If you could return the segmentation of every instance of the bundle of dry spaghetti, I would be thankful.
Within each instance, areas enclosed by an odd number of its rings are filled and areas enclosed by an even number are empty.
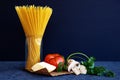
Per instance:
[[[52,8],[45,6],[47,7],[38,6],[30,5],[28,6],[15,6],[15,9],[17,13],[21,23],[26,36],[27,43],[28,47],[28,51],[27,55],[28,53],[27,57],[26,66],[25,68],[29,71],[31,71],[31,68],[35,63],[40,62],[40,48],[43,35],[48,22],[52,13]]]

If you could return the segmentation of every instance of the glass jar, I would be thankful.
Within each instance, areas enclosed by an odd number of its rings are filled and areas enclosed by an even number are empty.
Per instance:
[[[42,55],[42,38],[36,37],[32,37],[34,36],[30,37],[27,37],[25,43],[25,56],[26,64],[25,69],[29,71],[31,71],[31,67],[35,64],[41,61],[41,58],[43,58]]]

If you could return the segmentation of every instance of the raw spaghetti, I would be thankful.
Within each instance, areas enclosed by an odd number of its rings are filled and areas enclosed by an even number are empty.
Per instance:
[[[25,70],[26,69],[29,71],[31,71],[31,67],[36,63],[40,61],[40,50],[42,38],[46,27],[52,13],[52,8],[45,6],[46,7],[38,6],[30,5],[28,6],[15,6],[15,9],[17,13],[21,23],[24,31],[25,33],[26,38],[28,47],[28,52],[26,64]]]

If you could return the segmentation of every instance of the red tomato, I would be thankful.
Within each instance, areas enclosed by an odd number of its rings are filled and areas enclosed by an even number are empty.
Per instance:
[[[59,66],[57,65],[61,62],[65,63],[63,62],[65,62],[64,57],[57,53],[52,53],[54,54],[47,54],[45,58],[45,62],[46,62],[57,67]]]

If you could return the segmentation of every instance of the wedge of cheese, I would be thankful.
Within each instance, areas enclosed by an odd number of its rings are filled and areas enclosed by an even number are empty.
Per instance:
[[[36,63],[36,64],[31,67],[33,68],[31,68],[34,72],[42,69],[45,68],[49,71],[47,72],[51,72],[55,70],[56,68],[56,67],[48,63],[44,62],[38,62],[40,63]]]

